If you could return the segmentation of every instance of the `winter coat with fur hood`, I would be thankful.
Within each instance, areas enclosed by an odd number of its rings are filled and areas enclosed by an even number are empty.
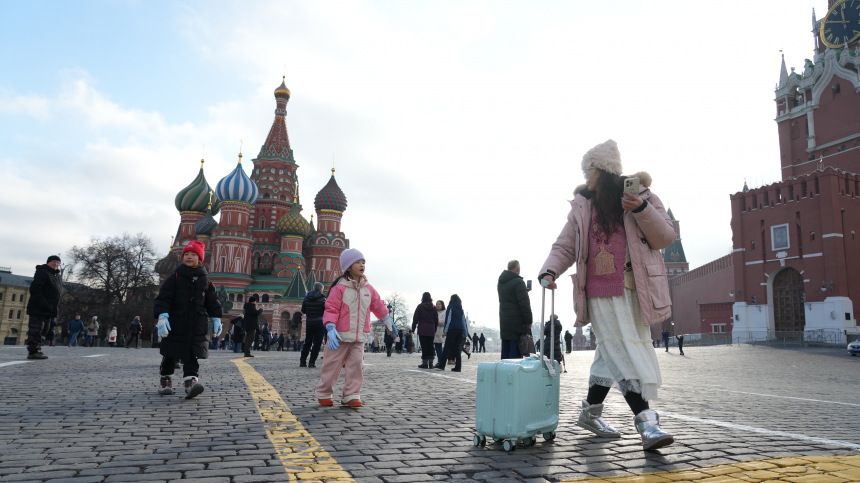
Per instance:
[[[632,175],[640,178],[640,188],[639,197],[648,204],[640,213],[624,212],[623,220],[636,288],[645,325],[658,324],[671,316],[671,302],[665,266],[660,250],[669,246],[675,241],[674,227],[660,200],[650,189],[652,179],[648,173],[642,172]],[[582,186],[576,189],[566,223],[539,273],[541,277],[547,274],[553,275],[556,280],[569,268],[576,263],[576,273],[571,275],[574,285],[574,306],[576,314],[575,327],[582,327],[592,322],[588,314],[585,291],[589,244],[588,234],[591,228],[592,206],[591,193]]]
[[[389,312],[384,302],[376,291],[367,281],[367,277],[362,277],[359,282],[345,277],[330,289],[326,302],[323,320],[324,326],[334,325],[342,341],[347,342],[366,342],[371,329],[371,313],[379,319],[383,319]]]
[[[58,316],[58,307],[60,296],[62,292],[62,285],[60,275],[60,271],[52,268],[46,264],[36,266],[35,274],[29,288],[30,297],[27,304],[26,311],[28,315],[40,316],[52,318]]]
[[[170,328],[169,334],[159,340],[160,355],[175,359],[185,359],[189,353],[198,358],[204,359],[208,357],[209,327],[209,317],[222,317],[222,307],[217,297],[214,285],[210,283],[207,271],[201,266],[193,269],[181,263],[176,269],[174,274],[165,279],[154,302],[153,313],[155,319],[162,313],[168,313]]]

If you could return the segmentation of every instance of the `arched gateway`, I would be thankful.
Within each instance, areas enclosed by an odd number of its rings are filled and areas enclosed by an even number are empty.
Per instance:
[[[801,274],[795,269],[789,267],[780,271],[774,278],[773,285],[774,330],[778,332],[787,331],[803,331],[805,327],[805,313],[801,297],[803,290],[803,279]]]

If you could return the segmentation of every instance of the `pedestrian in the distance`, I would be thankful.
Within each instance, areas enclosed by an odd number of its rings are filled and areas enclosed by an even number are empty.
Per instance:
[[[394,348],[395,343],[393,334],[387,328],[384,335],[384,341],[386,348],[387,357],[391,357],[391,353]]]
[[[659,198],[650,190],[651,176],[640,172],[635,180],[621,176],[622,170],[620,155],[616,143],[610,140],[591,149],[583,156],[582,169],[588,183],[576,189],[567,220],[539,274],[542,285],[555,289],[557,279],[575,263],[574,302],[577,328],[590,324],[599,341],[590,371],[588,396],[584,400],[577,425],[603,437],[617,438],[621,435],[602,419],[603,402],[612,385],[617,384],[634,415],[633,425],[640,435],[644,451],[670,445],[675,439],[660,428],[658,414],[650,408],[649,401],[656,398],[662,381],[658,360],[651,345],[650,326],[662,323],[671,316],[671,299],[661,251],[676,240],[674,227]],[[625,190],[625,185],[631,186],[640,185],[637,194]]]
[[[662,333],[662,338],[665,349],[665,352],[669,352],[669,344],[670,336],[669,332],[666,328]]]
[[[116,347],[117,335],[117,331],[116,327],[111,327],[111,330],[109,331],[108,338],[108,343],[109,347]]]
[[[54,255],[47,258],[46,264],[36,266],[35,274],[29,288],[30,297],[27,305],[26,312],[29,316],[27,339],[28,359],[41,360],[49,358],[41,350],[44,339],[50,329],[51,320],[57,317],[59,300],[62,292],[62,284],[59,267],[62,262],[58,256]]]
[[[684,341],[684,335],[682,334],[675,337],[678,342],[678,346],[680,353],[680,355],[684,355],[683,347]]]
[[[130,334],[128,342],[125,346],[128,350],[133,342],[135,343],[135,348],[140,348],[140,340],[139,336],[142,331],[142,326],[139,316],[135,316],[134,320],[131,322],[129,330]]]
[[[446,321],[445,317],[446,313],[446,307],[444,301],[440,300],[437,300],[435,306],[437,313],[437,322],[436,331],[434,337],[434,345],[437,361],[442,361],[443,355],[443,347],[446,338],[444,334],[444,326]]]
[[[256,304],[258,300],[258,295],[254,293],[243,306],[244,311],[244,315],[242,323],[243,329],[245,333],[245,339],[243,344],[245,357],[254,357],[251,354],[251,349],[258,340],[257,334],[259,317],[262,313],[264,309],[257,309]]]
[[[245,333],[243,323],[243,317],[239,316],[231,320],[231,333],[232,349],[234,353],[242,352],[242,345],[246,334]]]
[[[519,340],[521,335],[531,334],[532,314],[528,292],[530,291],[520,275],[520,265],[517,260],[513,260],[508,263],[507,268],[499,277],[497,285],[499,300],[500,331],[501,345],[501,359],[518,359],[522,357],[519,350]]]
[[[221,334],[222,307],[217,297],[215,286],[210,283],[207,270],[203,266],[205,247],[203,243],[195,240],[185,246],[182,253],[182,261],[173,274],[165,279],[154,302],[153,312],[158,321],[156,327],[161,337],[160,352],[163,357],[161,365],[160,395],[173,395],[172,380],[176,361],[182,361],[183,379],[187,399],[195,397],[204,391],[204,386],[199,383],[199,359],[208,359],[209,317],[213,323],[215,338]]]
[[[564,337],[566,348],[565,352],[569,354],[570,352],[571,354],[572,347],[572,343],[573,335],[568,331],[570,330],[566,330],[565,333]]]
[[[87,346],[92,347],[96,345],[98,340],[99,324],[97,316],[93,316],[87,328]]]
[[[76,315],[74,320],[70,322],[68,328],[68,332],[70,336],[68,347],[72,347],[73,346],[78,347],[78,334],[85,330],[83,322],[81,319],[81,315]]]
[[[477,333],[475,331],[471,337],[471,348],[472,352],[479,352],[480,350],[480,339]]]
[[[446,310],[446,324],[443,330],[446,337],[446,342],[444,352],[445,356],[433,367],[444,371],[447,362],[454,361],[453,372],[461,372],[461,350],[463,346],[464,339],[468,334],[468,326],[460,297],[456,293],[450,297],[448,306]]]
[[[486,353],[486,346],[485,348],[486,339],[483,333],[481,333],[479,337],[480,348],[480,352],[485,353]]]
[[[344,273],[333,281],[327,297],[323,319],[327,332],[327,345],[324,351],[324,361],[321,371],[321,377],[315,389],[319,404],[323,406],[332,406],[334,387],[342,369],[346,370],[342,395],[341,404],[353,408],[362,407],[360,393],[363,382],[363,370],[364,346],[371,329],[370,313],[383,321],[390,330],[396,331],[384,302],[365,276],[365,257],[358,249],[347,249],[340,254],[340,266],[344,268]]]
[[[323,324],[323,318],[326,308],[326,297],[322,292],[323,284],[319,282],[315,282],[312,291],[307,293],[302,303],[302,308],[301,312],[306,315],[306,335],[305,340],[300,357],[300,367],[306,367],[307,356],[310,354],[310,367],[315,367],[315,365],[326,330]]]
[[[422,296],[422,300],[415,310],[413,317],[413,321],[411,331],[415,334],[416,328],[421,347],[422,363],[417,367],[420,369],[432,369],[435,351],[434,345],[434,339],[439,318],[437,309],[433,302],[432,297],[429,292],[424,292]]]
[[[50,319],[49,326],[48,330],[45,336],[45,344],[51,347],[55,346],[56,329],[58,325],[57,319],[58,318],[54,317]]]
[[[553,357],[559,364],[563,364],[563,356],[561,352],[561,332],[562,326],[557,315],[553,314],[548,321],[544,324],[543,333],[542,356],[549,358],[550,352],[550,333],[551,321],[554,328],[554,343],[553,348],[554,352]]]

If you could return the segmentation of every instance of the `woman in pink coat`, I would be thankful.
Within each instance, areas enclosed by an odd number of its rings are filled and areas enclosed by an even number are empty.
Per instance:
[[[598,343],[590,372],[588,396],[584,401],[577,425],[605,438],[618,438],[621,434],[602,419],[603,402],[613,384],[619,388],[634,414],[634,424],[641,437],[644,450],[650,450],[670,445],[675,439],[660,428],[658,414],[649,407],[649,400],[655,399],[662,382],[659,365],[651,340],[649,325],[660,323],[671,315],[671,304],[665,268],[660,250],[670,245],[675,239],[674,228],[659,198],[649,188],[652,178],[646,173],[637,173],[640,182],[639,195],[625,194],[620,155],[616,143],[610,140],[589,150],[583,158],[582,169],[588,183],[576,189],[568,219],[539,274],[541,284],[555,290],[558,277],[575,264],[574,285],[575,327],[581,327],[591,323]]]

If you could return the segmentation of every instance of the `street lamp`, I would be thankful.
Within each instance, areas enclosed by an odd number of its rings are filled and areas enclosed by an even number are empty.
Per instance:
[[[394,314],[395,312],[395,305],[392,303],[388,303],[387,306],[388,309],[391,314],[392,321],[392,325],[396,327],[396,319]]]

